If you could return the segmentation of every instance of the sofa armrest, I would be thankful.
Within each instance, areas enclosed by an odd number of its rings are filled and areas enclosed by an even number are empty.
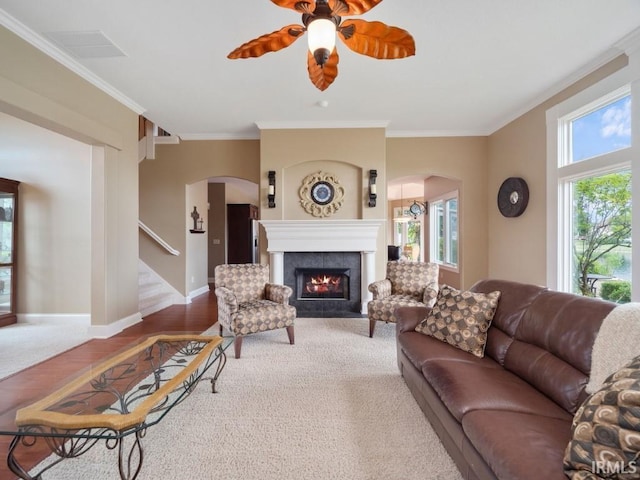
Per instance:
[[[284,285],[275,284],[267,283],[265,289],[266,295],[266,299],[280,304],[287,305],[289,304],[289,299],[293,292],[292,288],[288,286]]]
[[[420,322],[425,319],[430,312],[432,308],[419,306],[405,306],[401,307],[397,307],[394,311],[394,315],[396,318],[396,330],[397,334],[409,331],[413,331]]]
[[[392,287],[391,281],[388,279],[384,279],[382,280],[376,281],[372,283],[368,286],[368,291],[372,293],[374,300],[384,298],[391,295]]]

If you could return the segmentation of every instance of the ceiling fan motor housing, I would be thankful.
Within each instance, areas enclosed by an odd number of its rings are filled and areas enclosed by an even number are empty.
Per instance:
[[[316,3],[316,7],[312,14],[304,13],[302,16],[303,25],[308,28],[312,22],[321,19],[328,20],[335,24],[336,31],[341,22],[341,17],[334,14],[327,2],[324,0],[318,0]],[[317,65],[322,67],[328,60],[331,54],[330,50],[326,48],[317,48],[312,52]]]

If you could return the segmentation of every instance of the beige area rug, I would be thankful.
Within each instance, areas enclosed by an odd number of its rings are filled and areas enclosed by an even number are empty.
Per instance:
[[[201,382],[191,396],[173,410],[157,425],[149,428],[144,439],[144,463],[138,479],[323,480],[457,480],[462,478],[400,376],[396,364],[394,325],[378,325],[374,339],[368,338],[368,319],[321,319],[301,318],[296,320],[296,345],[290,346],[284,329],[244,338],[241,360],[233,359],[233,345],[227,350],[229,358],[218,384],[219,393],[211,394],[209,382]],[[101,442],[82,457],[63,461],[45,474],[46,480],[118,479],[117,451],[108,451]],[[215,326],[209,332],[218,333]]]
[[[44,323],[19,323],[0,328],[0,380],[28,367],[36,364],[79,345],[91,339],[87,332],[87,328],[84,322],[69,319],[54,325]]]

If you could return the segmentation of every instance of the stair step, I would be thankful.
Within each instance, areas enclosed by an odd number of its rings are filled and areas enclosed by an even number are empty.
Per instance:
[[[138,279],[138,284],[139,296],[138,307],[142,317],[146,316],[168,307],[175,303],[174,293],[169,286],[162,281],[157,275],[151,271],[147,270],[146,266],[139,264]]]
[[[172,293],[162,292],[155,295],[140,300],[139,305],[139,309],[142,316],[143,317],[168,307],[174,304],[173,299]]]
[[[139,285],[139,299],[142,300],[155,296],[164,292],[162,283],[148,283],[146,284]]]

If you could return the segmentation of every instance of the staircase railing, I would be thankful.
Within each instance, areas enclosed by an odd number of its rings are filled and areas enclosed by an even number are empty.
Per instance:
[[[175,256],[179,256],[181,252],[172,247],[155,232],[140,220],[138,220],[139,228],[149,235],[152,239],[166,250],[166,251]]]

